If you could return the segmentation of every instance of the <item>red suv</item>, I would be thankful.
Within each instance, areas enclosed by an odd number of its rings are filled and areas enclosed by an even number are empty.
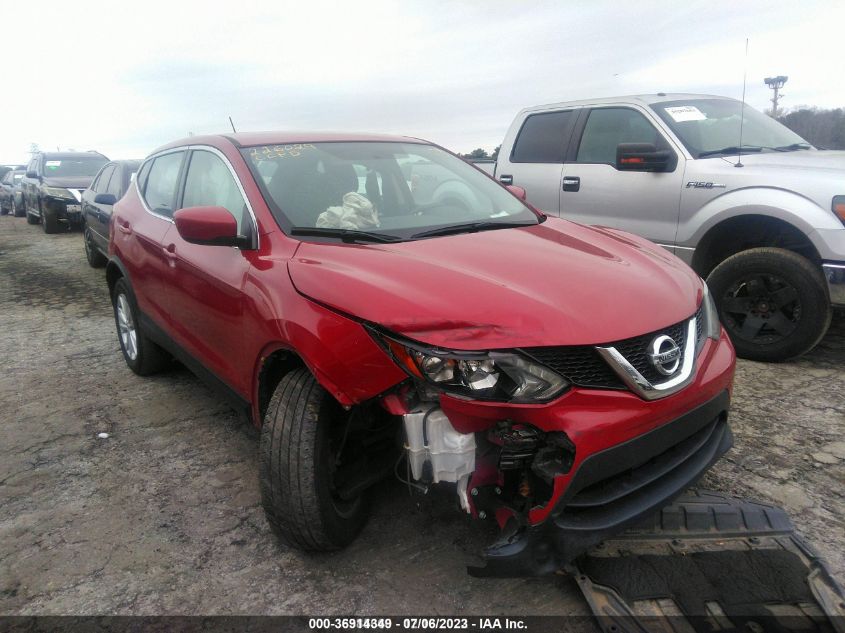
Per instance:
[[[287,543],[306,550],[332,550],[348,544],[364,526],[367,488],[393,473],[416,489],[448,481],[464,511],[478,518],[496,519],[503,537],[485,551],[486,566],[470,570],[477,575],[533,575],[552,572],[594,544],[666,504],[703,474],[733,443],[727,419],[735,356],[703,281],[682,262],[650,242],[623,232],[548,218],[524,202],[522,189],[502,187],[482,172],[434,144],[403,137],[313,134],[254,133],[191,138],[164,146],[145,160],[131,189],[113,209],[107,274],[123,356],[133,372],[148,375],[175,357],[211,383],[262,430],[259,451],[262,499],[269,522]]]

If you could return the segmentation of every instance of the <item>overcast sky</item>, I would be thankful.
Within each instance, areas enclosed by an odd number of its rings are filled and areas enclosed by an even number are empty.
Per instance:
[[[555,2],[396,0],[381,2],[262,1],[194,2],[143,0],[130,3],[38,0],[5,6],[0,49],[6,64],[0,96],[0,163],[23,162],[33,141],[43,149],[97,149],[112,158],[144,157],[159,145],[187,135],[229,131],[227,116],[232,115],[238,130],[309,129],[389,132],[427,138],[460,152],[498,146],[514,114],[524,106],[583,98],[664,91],[687,91],[741,97],[745,37],[749,38],[747,100],[755,108],[766,109],[770,92],[762,82],[767,75],[789,75],[782,106],[845,107],[842,41],[845,3],[840,0],[789,2],[730,1],[616,2],[561,0]]]

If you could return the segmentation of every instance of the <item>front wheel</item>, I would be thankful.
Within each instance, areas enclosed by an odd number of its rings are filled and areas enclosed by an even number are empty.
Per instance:
[[[275,390],[263,423],[260,445],[260,479],[262,502],[268,520],[276,533],[290,545],[306,551],[333,551],[348,545],[363,528],[367,514],[363,495],[344,495],[338,492],[343,483],[344,445],[349,449],[347,434],[350,415],[317,382],[307,369],[297,369],[283,376]]]
[[[707,282],[719,309],[719,315],[740,357],[760,361],[783,361],[800,355],[812,349],[826,333],[831,321],[832,311],[826,289],[826,283],[818,267],[807,259],[791,251],[775,248],[754,248],[731,256],[716,267],[708,277]]]
[[[43,204],[41,203],[40,208],[42,227],[45,234],[54,234],[59,232],[59,222],[54,212],[51,212],[45,209]]]
[[[16,200],[13,199],[12,204],[12,215],[15,217],[21,217],[25,215],[25,208],[18,206]]]

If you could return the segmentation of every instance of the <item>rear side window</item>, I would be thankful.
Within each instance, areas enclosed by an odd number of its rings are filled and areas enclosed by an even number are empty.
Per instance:
[[[576,159],[577,163],[605,163],[615,166],[617,147],[620,143],[645,143],[654,144],[659,150],[668,148],[666,141],[653,125],[640,113],[630,108],[602,108],[591,110],[582,135]]]
[[[143,195],[146,182],[152,163],[152,161],[146,161],[141,167],[136,177],[136,181],[139,192]]]
[[[172,216],[175,196],[184,152],[175,152],[160,156],[154,159],[144,188],[144,198],[148,206],[154,213],[168,217]]]
[[[518,135],[511,157],[511,162],[518,163],[563,163],[565,150],[573,126],[575,115],[574,111],[565,111],[536,114],[529,116],[524,123]]]
[[[250,225],[249,214],[246,204],[239,187],[226,164],[216,155],[207,151],[196,150],[192,152],[186,178],[182,203],[181,207],[214,206],[226,208],[237,220],[239,235],[246,235]]]

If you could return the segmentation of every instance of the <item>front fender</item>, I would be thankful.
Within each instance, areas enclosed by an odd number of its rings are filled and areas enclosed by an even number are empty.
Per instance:
[[[843,229],[842,225],[830,210],[822,208],[808,198],[791,191],[772,187],[749,187],[729,191],[709,201],[679,224],[676,242],[678,246],[695,248],[703,238],[711,229],[725,220],[735,217],[753,215],[767,216],[781,220],[793,226],[809,238],[820,253],[826,250],[817,230]]]

